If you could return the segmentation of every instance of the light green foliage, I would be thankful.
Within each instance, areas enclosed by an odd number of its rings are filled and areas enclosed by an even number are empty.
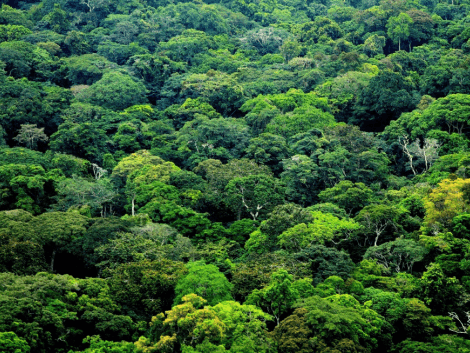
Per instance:
[[[27,35],[32,33],[33,32],[29,29],[21,25],[0,25],[0,40],[1,42],[8,41],[14,41],[19,40],[23,37]]]
[[[248,351],[260,353],[266,353],[274,351],[273,343],[268,337],[266,329],[266,322],[272,320],[272,317],[253,305],[243,305],[234,301],[225,301],[213,306],[213,310],[217,313],[218,318],[225,324],[226,330],[226,336],[224,340],[224,345],[228,348],[230,352],[244,352]]]
[[[397,17],[390,17],[387,24],[387,34],[394,42],[398,42],[399,46],[399,50],[401,50],[401,41],[408,39],[410,35],[410,28],[413,24],[413,20],[408,14],[404,13],[400,13]]]
[[[104,217],[110,210],[110,205],[112,204],[113,200],[117,196],[113,186],[108,178],[101,178],[92,182],[85,179],[76,176],[70,179],[64,179],[57,183],[58,189],[57,204],[54,205],[54,209],[64,211],[72,209],[80,209],[89,208],[92,215],[98,214]]]
[[[345,180],[330,188],[326,189],[319,194],[320,199],[325,202],[331,202],[346,210],[351,215],[368,204],[372,195],[372,190],[362,183],[352,183],[351,181]]]
[[[278,236],[288,229],[302,223],[308,223],[313,220],[311,212],[293,203],[285,203],[287,204],[276,206],[270,214],[268,219],[262,223],[259,229],[250,234],[250,239],[246,242],[245,246],[246,250],[262,253],[266,252],[276,245]]]
[[[315,244],[319,244],[332,243],[336,244],[344,240],[349,240],[353,232],[361,229],[361,226],[353,220],[345,219],[340,219],[331,214],[314,211],[312,212],[313,222],[308,224],[302,223],[288,229],[278,236],[280,246],[291,251],[297,251]]]
[[[231,293],[232,286],[223,274],[219,271],[217,267],[213,265],[207,265],[200,261],[189,263],[186,266],[189,272],[186,276],[179,280],[175,289],[176,297],[174,301],[175,304],[181,303],[183,297],[188,294],[194,293],[205,299],[209,305],[214,305],[223,301],[232,299]]]
[[[84,339],[83,343],[89,344],[89,348],[84,349],[84,350],[79,352],[74,350],[73,353],[135,353],[135,347],[134,343],[130,342],[126,342],[124,341],[118,342],[102,340],[98,334],[93,336],[89,336]]]
[[[51,195],[45,194],[45,188],[54,182],[58,176],[53,173],[46,173],[43,167],[36,165],[14,164],[0,165],[0,175],[1,195],[0,204],[2,208],[11,208],[10,204],[36,214],[40,213],[44,206],[44,204]]]
[[[365,244],[369,243],[375,247],[379,244],[379,238],[381,242],[387,238],[386,237],[399,231],[400,227],[400,217],[408,211],[403,208],[385,205],[369,205],[362,209],[355,218],[355,221],[363,226],[364,230],[361,241]]]
[[[146,103],[145,95],[146,91],[145,87],[142,83],[134,81],[130,76],[115,71],[104,74],[102,78],[89,87],[81,91],[77,96],[80,101],[87,102],[115,110],[123,110],[133,105]]]
[[[138,351],[145,351],[145,346],[160,349],[164,347],[172,347],[176,341],[182,344],[184,352],[207,352],[207,350],[218,352],[244,352],[248,351],[263,353],[274,352],[273,342],[268,337],[266,330],[266,321],[272,318],[253,305],[242,305],[233,301],[224,301],[214,306],[202,306],[207,302],[193,293],[182,298],[184,303],[176,306],[165,314],[160,314],[152,318],[152,330],[155,334],[160,333],[156,337],[158,342],[154,344],[142,337],[136,343]],[[189,341],[188,334],[193,338]]]
[[[9,353],[26,353],[30,352],[30,347],[28,346],[26,341],[20,338],[13,332],[0,332],[0,348],[2,352]]]

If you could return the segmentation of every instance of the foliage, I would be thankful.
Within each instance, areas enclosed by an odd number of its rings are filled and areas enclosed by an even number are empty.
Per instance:
[[[470,312],[470,213],[469,208],[470,142],[470,4],[468,0],[349,0],[246,0],[115,0],[0,0],[0,351],[193,353],[214,352],[462,352],[469,351],[466,318]]]
[[[207,265],[202,262],[187,263],[188,274],[179,280],[175,289],[176,297],[174,301],[174,304],[180,303],[183,297],[188,294],[195,293],[201,296],[210,306],[226,300],[231,300],[232,298],[230,293],[232,286],[221,272],[220,273],[217,267],[213,265]]]

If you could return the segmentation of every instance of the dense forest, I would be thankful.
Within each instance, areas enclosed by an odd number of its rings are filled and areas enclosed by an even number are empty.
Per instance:
[[[470,353],[470,0],[153,0],[0,0],[0,353],[380,353]]]

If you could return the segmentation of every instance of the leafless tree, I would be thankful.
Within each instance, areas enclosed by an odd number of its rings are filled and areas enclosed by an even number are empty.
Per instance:
[[[458,330],[454,330],[450,329],[450,331],[461,334],[467,334],[468,336],[468,331],[470,327],[470,312],[465,312],[465,313],[467,317],[467,322],[462,322],[459,317],[455,312],[449,312],[449,315],[450,317],[458,322],[457,329]]]

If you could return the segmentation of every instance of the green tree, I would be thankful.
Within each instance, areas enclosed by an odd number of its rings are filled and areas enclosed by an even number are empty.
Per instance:
[[[147,102],[145,86],[140,82],[136,81],[131,77],[116,71],[115,71],[105,73],[101,79],[89,87],[81,91],[77,96],[78,100],[98,105],[114,110],[122,110],[136,104],[143,104]]]
[[[50,252],[49,258],[50,260],[50,271],[54,272],[54,263],[55,257],[58,251],[63,250],[73,241],[82,236],[86,230],[86,226],[88,225],[88,220],[83,216],[76,213],[58,212],[47,212],[36,217],[30,222],[33,229],[38,243],[46,247]]]
[[[358,100],[355,106],[355,115],[354,122],[357,123],[367,131],[381,131],[393,120],[399,117],[401,113],[411,110],[414,106],[412,93],[413,87],[411,83],[405,80],[401,74],[390,71],[380,71],[377,75],[372,78],[367,86],[360,92]]]
[[[277,176],[279,175],[282,169],[281,162],[290,156],[290,150],[284,138],[280,136],[267,133],[263,133],[256,137],[251,139],[249,144],[245,151],[245,156],[258,162],[257,163],[269,166]]]
[[[399,217],[407,211],[405,210],[394,206],[382,205],[370,205],[363,208],[354,219],[364,227],[364,239],[358,241],[364,242],[364,246],[368,244],[377,247],[379,240],[392,234],[398,231],[400,226]]]
[[[30,352],[30,347],[25,340],[20,338],[13,332],[0,332],[0,348],[2,352],[9,353],[26,353]]]
[[[145,260],[144,261],[124,263],[116,268],[106,271],[108,277],[109,291],[110,296],[118,303],[120,304],[125,312],[136,320],[150,320],[151,313],[160,312],[170,309],[175,295],[175,288],[179,280],[188,272],[183,263],[166,260],[151,261]]]
[[[326,298],[322,298],[315,296],[299,301],[295,306],[299,308],[294,311],[294,315],[303,316],[312,336],[317,338],[316,343],[317,348],[328,346],[333,347],[341,342],[350,342],[350,346],[360,350],[365,348],[371,350],[376,349],[379,340],[382,348],[391,344],[390,336],[388,332],[389,327],[384,318],[379,315],[374,311],[366,307],[360,305],[358,301],[348,294],[336,295]]]
[[[401,50],[401,41],[409,39],[410,33],[410,29],[413,23],[413,19],[406,13],[401,13],[395,17],[390,17],[387,23],[387,34],[394,42],[398,42],[399,50]]]
[[[282,248],[295,252],[315,244],[321,244],[330,243],[337,244],[345,240],[350,240],[353,233],[361,229],[361,226],[353,220],[345,219],[339,219],[331,214],[314,211],[312,213],[313,221],[307,224],[302,223],[288,229],[278,236],[279,244]]]
[[[384,266],[388,271],[397,272],[406,271],[412,273],[413,267],[414,264],[423,260],[428,251],[424,246],[411,239],[398,238],[396,241],[388,242],[378,246],[370,247],[364,256],[365,259],[376,259],[378,263]]]
[[[345,280],[349,278],[354,268],[354,263],[351,259],[348,253],[343,250],[338,250],[335,248],[327,247],[323,245],[314,245],[303,249],[294,255],[297,260],[308,265],[309,274],[313,279],[313,283],[317,284],[331,276],[338,276]]]
[[[176,297],[173,304],[181,303],[185,295],[192,293],[202,296],[210,305],[214,305],[223,301],[232,299],[231,292],[233,286],[228,281],[224,275],[220,272],[216,266],[212,265],[206,265],[202,261],[187,263],[188,274],[179,280],[176,286],[175,291]]]
[[[275,178],[264,175],[253,175],[251,176],[232,179],[226,186],[226,191],[233,205],[232,207],[237,210],[243,207],[248,214],[255,220],[262,215],[267,213],[284,200],[284,191],[282,185]]]
[[[437,314],[445,314],[450,311],[454,311],[455,303],[456,303],[461,292],[461,287],[458,280],[454,277],[447,277],[442,270],[441,266],[438,264],[432,263],[423,274],[423,275],[420,281],[421,296],[426,304]]]
[[[289,311],[295,300],[299,298],[299,293],[293,285],[293,276],[289,274],[286,270],[280,269],[272,274],[270,283],[267,286],[260,290],[255,289],[246,299],[245,304],[257,305],[272,315],[276,320],[277,325],[279,325],[282,315]]]
[[[344,180],[335,185],[334,187],[323,190],[319,195],[320,200],[327,202],[331,202],[346,210],[349,215],[353,215],[361,209],[370,203],[372,195],[372,190],[362,183],[353,183],[347,180]]]
[[[73,353],[135,353],[135,346],[133,342],[128,342],[124,341],[118,342],[102,340],[98,334],[93,336],[87,336],[83,341],[84,344],[89,344],[89,348],[87,348],[79,352],[74,350]]]

